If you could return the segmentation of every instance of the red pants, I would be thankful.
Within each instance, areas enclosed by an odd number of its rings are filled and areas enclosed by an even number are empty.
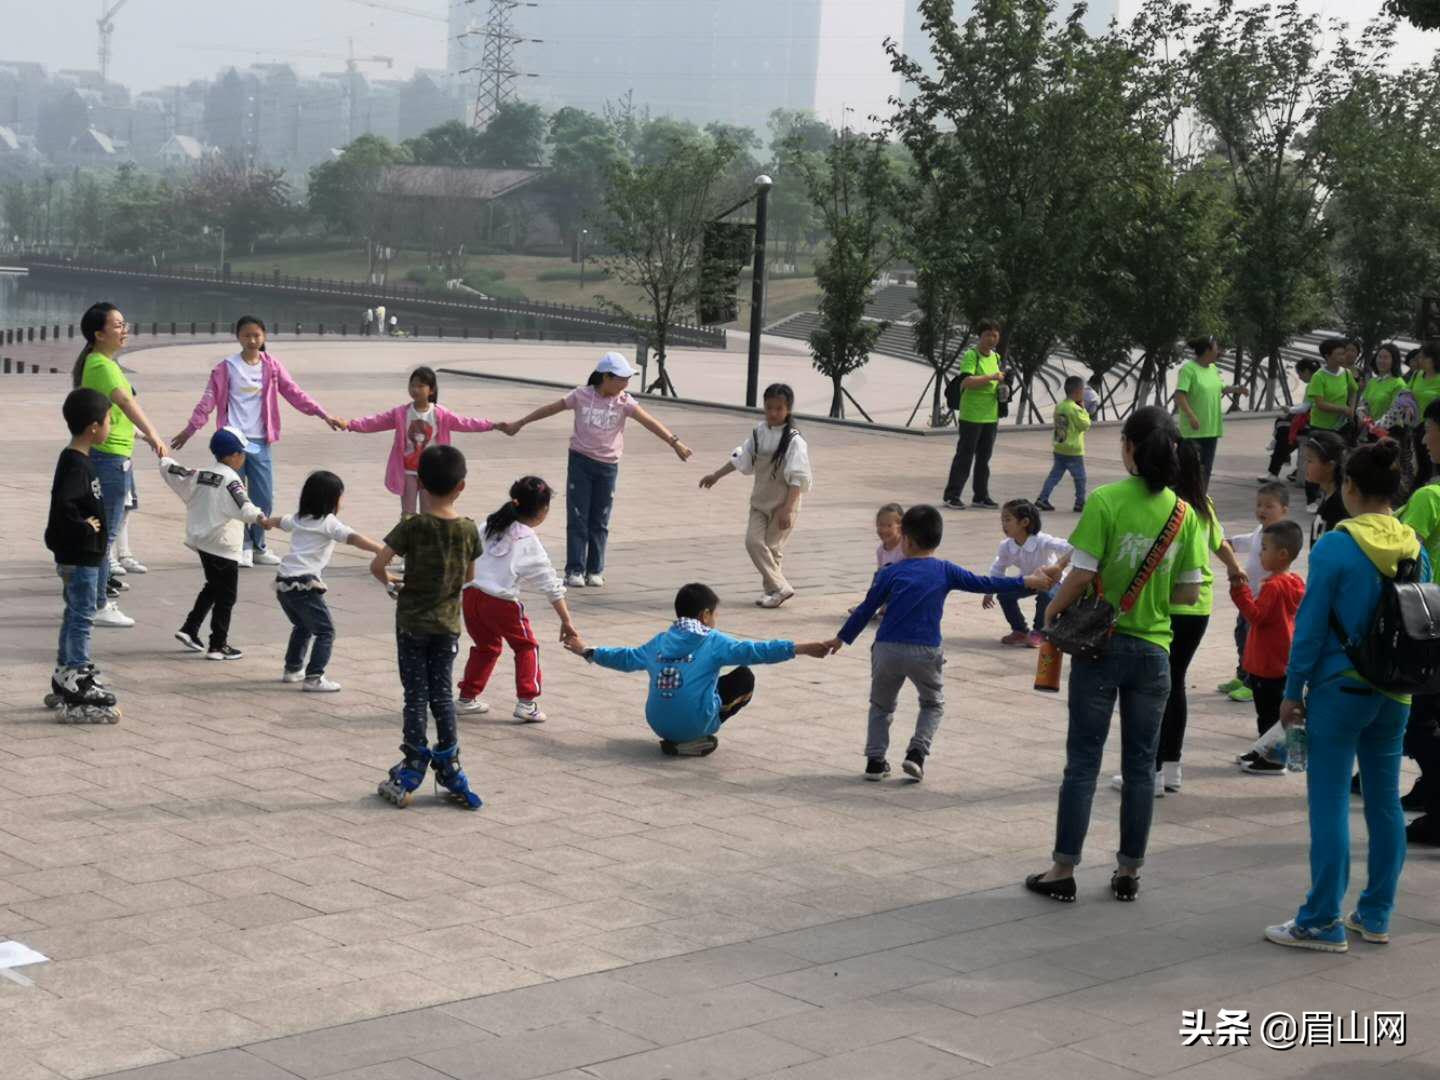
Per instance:
[[[465,626],[473,642],[459,686],[459,697],[473,700],[484,691],[502,651],[502,642],[508,642],[514,652],[517,695],[520,700],[533,700],[541,694],[541,676],[539,662],[539,645],[521,602],[498,599],[476,588],[466,588],[462,594]]]

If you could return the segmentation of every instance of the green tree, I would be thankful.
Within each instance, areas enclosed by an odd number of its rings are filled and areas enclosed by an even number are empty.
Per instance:
[[[814,367],[832,381],[831,417],[845,416],[843,378],[868,362],[869,354],[887,324],[866,319],[866,304],[878,276],[896,255],[898,232],[893,214],[897,181],[883,138],[855,137],[835,141],[820,163],[797,153],[794,158],[811,200],[830,237],[825,252],[816,265],[816,277],[822,293],[819,304],[819,322],[808,338]]]
[[[722,183],[738,150],[731,142],[706,138],[691,128],[677,125],[648,140],[645,160],[633,162],[624,158],[611,163],[598,226],[608,253],[600,260],[615,279],[635,290],[639,303],[627,304],[597,295],[597,303],[627,319],[656,352],[658,375],[655,385],[664,393],[675,393],[665,366],[671,326],[686,313],[694,311],[700,294],[698,267],[704,224],[723,209],[722,200],[732,193]]]
[[[544,112],[539,105],[517,101],[507,101],[500,106],[483,131],[478,134],[479,163],[488,168],[538,168],[543,160],[547,127]]]
[[[338,157],[312,168],[309,173],[308,204],[310,211],[333,231],[366,242],[369,280],[382,280],[388,268],[388,255],[396,238],[389,233],[391,218],[386,214],[379,188],[384,166],[410,163],[410,151],[378,136],[364,135],[347,145]]]
[[[0,188],[0,218],[4,223],[3,239],[7,241],[17,239],[22,243],[32,243],[36,238],[36,192],[31,186],[19,181],[12,181]]]
[[[547,140],[549,149],[550,169],[542,183],[553,198],[561,234],[569,248],[574,248],[580,228],[594,220],[603,200],[607,176],[622,154],[620,142],[612,126],[605,118],[574,107],[565,107],[551,115]]]
[[[1424,30],[1440,29],[1440,0],[1387,0],[1386,9],[1393,14],[1408,21],[1417,28]]]
[[[1342,40],[1334,63],[1343,74],[1340,91],[1326,104],[1312,135],[1333,164],[1327,177],[1335,189],[1324,214],[1334,236],[1333,260],[1338,268],[1337,309],[1346,330],[1360,341],[1367,358],[1389,337],[1411,326],[1423,292],[1434,284],[1440,264],[1440,210],[1435,197],[1435,177],[1440,174],[1440,57],[1428,69],[1392,76],[1393,26],[1383,23],[1371,25],[1357,46]]]
[[[833,130],[807,112],[778,109],[771,113],[770,120],[772,162],[766,170],[776,182],[769,203],[769,232],[783,247],[783,261],[795,265],[802,245],[813,246],[813,241],[819,234],[815,209],[804,186],[803,175],[795,167],[800,158],[817,161],[833,143],[836,136]]]
[[[483,164],[481,134],[460,120],[450,120],[402,142],[401,146],[413,164],[460,167],[478,167]]]
[[[1237,381],[1249,381],[1252,402],[1275,406],[1286,384],[1280,349],[1295,336],[1313,329],[1329,312],[1332,286],[1324,208],[1329,194],[1330,149],[1321,141],[1306,138],[1321,109],[1318,87],[1337,78],[1325,65],[1320,20],[1302,15],[1295,1],[1238,9],[1233,0],[1219,0],[1195,14],[1193,47],[1186,52],[1198,119],[1216,136],[1222,172],[1230,184],[1233,209],[1233,286],[1228,307],[1238,343],[1249,347],[1252,357],[1248,373],[1241,373],[1242,355],[1237,352]]]
[[[182,203],[194,216],[198,224],[225,227],[227,242],[237,250],[247,247],[253,252],[255,242],[261,235],[280,232],[296,218],[290,197],[290,188],[282,169],[266,166],[256,166],[234,157],[210,159],[197,167],[186,179]]]
[[[128,162],[118,168],[108,186],[103,246],[112,251],[122,253],[157,254],[173,244],[178,237],[181,223],[174,212],[179,201],[177,193],[167,180],[158,180]]]

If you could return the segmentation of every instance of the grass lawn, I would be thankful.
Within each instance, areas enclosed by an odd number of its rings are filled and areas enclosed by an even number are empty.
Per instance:
[[[595,307],[597,294],[621,302],[637,300],[620,283],[590,278],[583,286],[577,281],[539,281],[541,272],[557,270],[576,271],[578,266],[565,257],[510,255],[477,255],[467,258],[467,270],[503,270],[503,284],[522,293],[529,300]],[[359,249],[232,256],[229,261],[235,270],[266,272],[277,269],[284,275],[356,281],[364,281],[367,267],[364,248]],[[818,295],[813,278],[774,281],[770,284],[766,316],[768,323],[799,311],[814,310]],[[390,262],[391,281],[402,280],[407,272],[428,265],[423,253],[401,251]],[[739,326],[749,327],[749,281],[740,282],[742,298]],[[587,270],[595,264],[587,260]]]

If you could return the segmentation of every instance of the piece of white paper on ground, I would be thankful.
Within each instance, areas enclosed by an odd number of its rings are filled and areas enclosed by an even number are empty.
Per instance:
[[[45,962],[49,959],[44,955],[16,941],[0,941],[0,969],[5,969]]]

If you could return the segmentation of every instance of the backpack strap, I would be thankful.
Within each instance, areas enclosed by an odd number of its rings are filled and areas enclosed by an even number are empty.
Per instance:
[[[1177,497],[1176,504],[1120,601],[1119,608],[1121,613],[1128,612],[1133,607],[1146,584],[1164,559],[1171,545],[1180,531],[1189,508],[1185,501]]]

